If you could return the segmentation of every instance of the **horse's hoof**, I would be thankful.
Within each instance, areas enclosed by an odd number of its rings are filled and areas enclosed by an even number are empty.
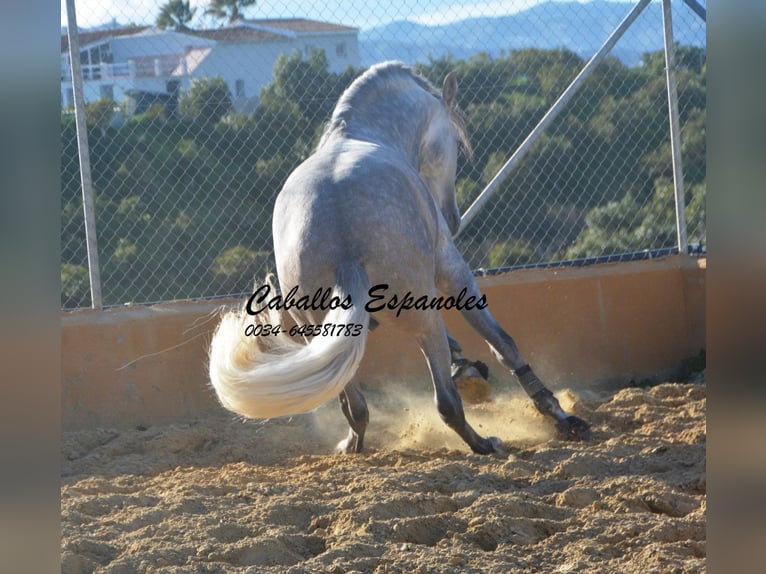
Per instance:
[[[462,400],[468,404],[478,404],[489,401],[491,393],[491,386],[485,379],[479,376],[475,369],[470,368],[465,372],[456,377],[454,381]]]
[[[488,437],[479,437],[477,442],[470,444],[471,449],[474,453],[482,455],[489,455],[503,452],[503,443],[499,438],[490,436]]]
[[[491,393],[491,387],[487,380],[488,374],[488,369],[485,364],[478,361],[474,362],[470,362],[462,358],[460,363],[453,364],[453,369],[452,377],[462,399],[465,403],[472,404],[477,404],[488,401]]]
[[[503,459],[507,459],[510,455],[510,451],[505,444],[500,438],[492,436],[487,437],[487,438],[491,445],[493,450],[489,454],[497,458]]]
[[[504,444],[502,440],[500,438],[492,436],[487,437],[487,438],[491,444],[495,452],[504,450]]]
[[[564,440],[575,441],[588,441],[591,437],[591,427],[587,422],[575,416],[570,415],[565,419],[558,421],[556,425],[559,437]]]
[[[502,458],[507,458],[509,454],[505,447],[504,443],[500,438],[492,436],[485,437],[483,448],[479,450],[476,449],[473,451],[479,453],[477,454],[491,455]]]
[[[350,439],[342,439],[336,446],[334,450],[334,454],[356,454],[362,452],[362,447],[359,441]]]

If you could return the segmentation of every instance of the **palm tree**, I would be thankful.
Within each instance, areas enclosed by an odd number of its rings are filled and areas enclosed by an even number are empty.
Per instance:
[[[168,0],[165,4],[161,6],[156,22],[157,27],[161,29],[172,29],[178,31],[183,31],[189,29],[187,25],[192,19],[196,11],[196,8],[191,8],[190,4],[190,0]]]
[[[210,0],[209,6],[203,14],[212,16],[219,19],[223,19],[228,18],[229,24],[234,22],[242,17],[241,10],[255,4],[257,0]]]

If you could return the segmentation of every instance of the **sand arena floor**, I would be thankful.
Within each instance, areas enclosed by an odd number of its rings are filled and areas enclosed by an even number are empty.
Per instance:
[[[61,459],[62,572],[66,574],[93,572],[126,573],[286,572],[291,573],[409,572],[686,573],[706,571],[706,387],[703,373],[694,381],[612,391],[557,391],[563,405],[593,424],[593,439],[586,444],[556,441],[551,424],[536,413],[528,400],[517,394],[494,394],[491,402],[466,407],[467,417],[478,431],[506,440],[507,457],[475,456],[441,423],[424,386],[422,395],[408,396],[402,387],[366,392],[371,413],[366,453],[357,456],[328,454],[347,429],[336,403],[327,405],[308,415],[264,422],[238,420],[224,413],[172,425],[120,430],[106,428],[64,433]]]

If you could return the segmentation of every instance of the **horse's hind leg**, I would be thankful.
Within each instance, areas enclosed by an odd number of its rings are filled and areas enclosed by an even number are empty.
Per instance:
[[[369,420],[369,413],[366,401],[364,397],[357,387],[352,383],[348,383],[339,396],[341,409],[349,424],[350,428],[348,436],[337,445],[336,451],[344,453],[359,453],[363,448],[363,442],[365,433]]]
[[[436,406],[442,420],[460,436],[470,447],[475,453],[488,454],[496,451],[501,444],[500,440],[494,437],[481,437],[466,421],[461,398],[451,376],[450,367],[450,347],[447,334],[440,316],[436,313],[435,318],[436,325],[427,333],[418,338],[420,346],[427,360],[432,377],[435,395]]]

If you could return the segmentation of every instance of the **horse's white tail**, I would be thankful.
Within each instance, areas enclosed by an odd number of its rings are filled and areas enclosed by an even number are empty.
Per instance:
[[[340,307],[329,311],[323,321],[323,325],[362,325],[357,336],[338,335],[337,326],[333,335],[310,337],[308,344],[296,342],[284,331],[276,335],[244,336],[247,324],[261,324],[282,325],[282,317],[278,311],[264,311],[253,317],[242,310],[226,312],[211,341],[209,373],[211,382],[222,405],[229,410],[249,418],[268,418],[308,412],[334,397],[338,396],[356,371],[365,349],[370,314],[363,307],[369,283],[366,273],[361,266],[351,265],[339,271],[333,294],[342,301],[349,295],[354,306],[347,310]]]

